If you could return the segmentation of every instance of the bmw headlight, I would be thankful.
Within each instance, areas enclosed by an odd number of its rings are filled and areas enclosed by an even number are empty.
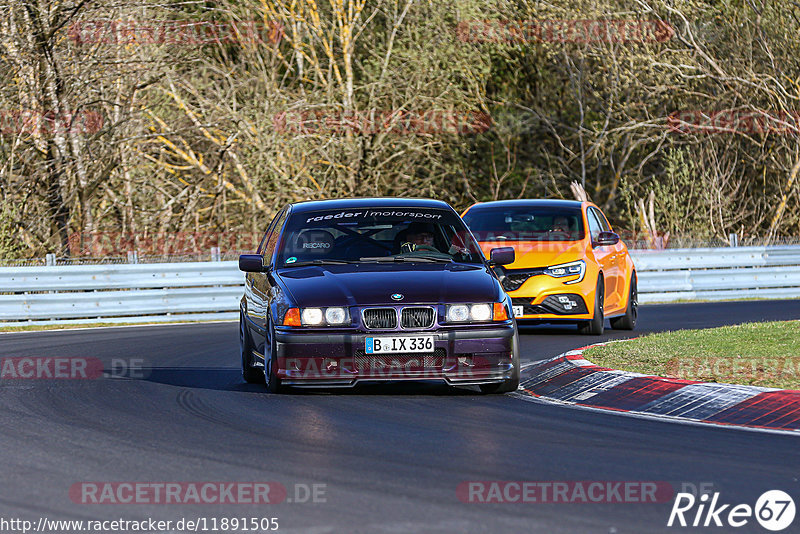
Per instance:
[[[564,282],[565,285],[573,284],[581,282],[585,276],[586,268],[586,264],[584,260],[580,260],[572,262],[547,267],[543,272],[547,275],[556,278],[571,277],[576,276],[578,278]]]
[[[302,326],[324,326],[328,325],[333,326],[348,324],[351,320],[347,309],[342,307],[330,307],[326,308],[303,308],[300,313]]]
[[[448,322],[456,323],[479,322],[502,321],[508,320],[508,315],[503,303],[478,303],[474,304],[463,304],[447,305],[446,318]]]
[[[311,326],[321,325],[323,321],[323,314],[322,309],[318,308],[306,308],[302,310],[301,317],[303,325],[313,325]]]
[[[330,307],[325,310],[325,319],[328,324],[334,325],[345,324],[348,320],[348,316],[346,308],[336,307]]]
[[[469,306],[465,305],[453,305],[448,307],[447,314],[447,322],[465,322],[470,319]]]
[[[471,306],[470,313],[473,320],[481,322],[491,320],[492,316],[492,307],[488,304],[476,304]]]

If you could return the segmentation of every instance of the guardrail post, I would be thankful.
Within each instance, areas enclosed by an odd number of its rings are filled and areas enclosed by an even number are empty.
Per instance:
[[[221,259],[220,248],[218,247],[211,247],[211,261],[219,262]]]
[[[729,234],[729,239],[730,247],[738,247],[739,245],[738,234],[734,233],[730,233],[732,234]]]
[[[127,254],[127,260],[129,264],[138,264],[138,251],[128,251]]]
[[[46,266],[55,266],[56,264],[56,255],[52,253],[48,253],[50,254],[46,254]]]

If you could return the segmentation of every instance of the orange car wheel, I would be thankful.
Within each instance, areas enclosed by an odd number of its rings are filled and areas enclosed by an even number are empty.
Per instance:
[[[620,317],[617,317],[610,320],[611,327],[615,329],[630,330],[636,329],[635,328],[638,316],[638,296],[636,275],[633,273],[630,280],[628,300],[626,314]]]
[[[598,280],[595,295],[595,300],[593,318],[578,325],[579,333],[586,335],[602,335],[604,330],[604,282],[602,276]]]

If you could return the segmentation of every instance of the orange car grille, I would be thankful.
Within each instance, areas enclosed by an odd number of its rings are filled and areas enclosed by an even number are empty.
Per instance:
[[[518,289],[531,277],[543,274],[545,268],[534,268],[536,269],[516,270],[506,270],[504,276],[500,278],[505,291],[514,291]]]

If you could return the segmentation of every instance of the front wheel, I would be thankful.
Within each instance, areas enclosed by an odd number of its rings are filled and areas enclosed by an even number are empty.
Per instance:
[[[282,393],[286,387],[281,385],[281,380],[277,375],[277,349],[274,330],[271,318],[268,321],[266,333],[268,337],[264,346],[269,346],[269,353],[265,355],[265,375],[267,391],[271,393]]]
[[[519,343],[518,334],[515,332],[512,344],[512,359],[513,369],[511,378],[499,383],[483,384],[479,386],[481,390],[484,394],[496,394],[513,392],[518,389],[520,381],[520,366]]]
[[[596,288],[594,310],[593,318],[578,325],[578,330],[580,334],[589,335],[602,335],[604,331],[604,282],[602,277],[600,277]]]
[[[242,378],[248,383],[259,383],[263,384],[265,379],[264,373],[262,369],[254,367],[253,362],[252,345],[248,331],[246,326],[244,317],[240,314],[240,348],[242,371]]]
[[[633,273],[630,281],[628,303],[626,313],[624,316],[614,318],[610,320],[611,327],[615,329],[628,330],[634,330],[638,319],[638,295],[636,274]]]

